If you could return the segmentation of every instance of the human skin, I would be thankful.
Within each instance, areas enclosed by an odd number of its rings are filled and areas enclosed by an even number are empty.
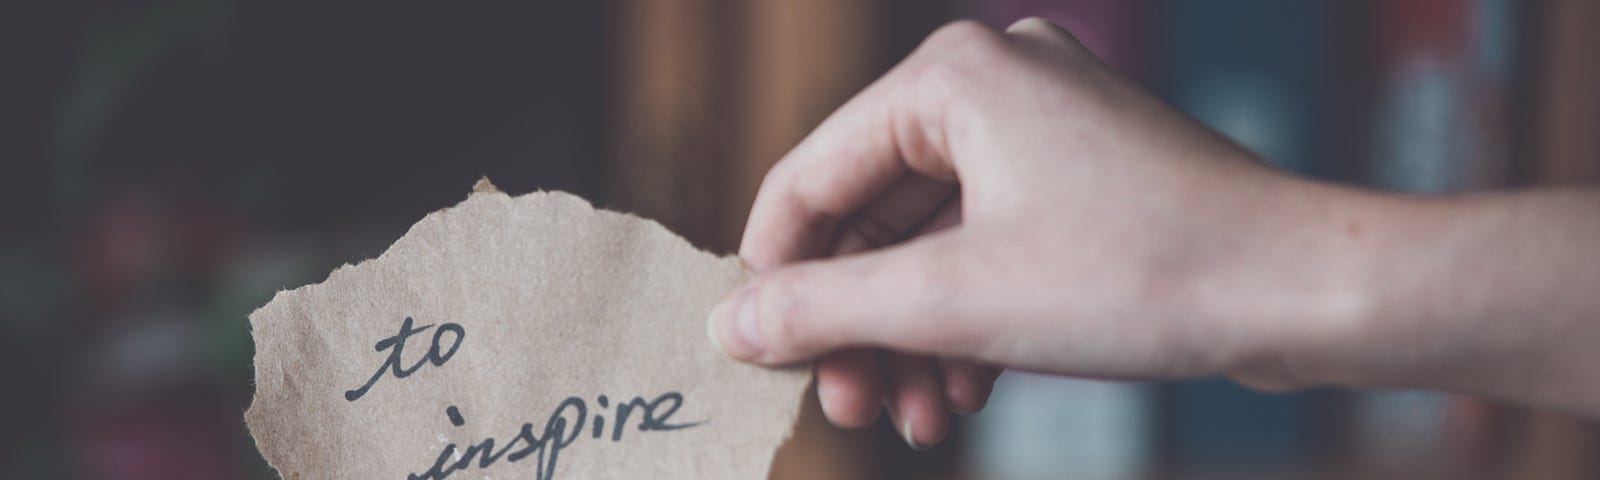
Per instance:
[[[828,419],[843,427],[868,426],[883,406],[912,447],[930,447],[949,431],[949,413],[980,410],[1000,368],[1093,378],[1172,379],[1225,375],[1255,388],[1276,391],[1315,385],[1433,388],[1595,415],[1600,407],[1600,332],[1600,190],[1555,188],[1454,196],[1406,196],[1316,183],[1273,170],[1251,154],[1115,75],[1058,26],[1031,18],[998,33],[973,22],[956,22],[933,33],[913,54],[826,119],[766,175],[753,206],[739,253],[757,275],[712,311],[707,323],[714,344],[736,358],[769,366],[816,360],[817,391]]]

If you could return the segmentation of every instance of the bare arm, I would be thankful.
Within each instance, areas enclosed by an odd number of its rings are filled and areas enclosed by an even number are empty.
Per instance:
[[[1271,386],[1278,374],[1288,387],[1310,384],[1423,387],[1477,394],[1593,415],[1600,414],[1600,376],[1589,370],[1600,363],[1600,231],[1600,190],[1548,188],[1517,192],[1426,198],[1367,195],[1325,207],[1347,213],[1328,213],[1324,218],[1344,220],[1329,225],[1324,256],[1345,258],[1353,267],[1347,287],[1354,302],[1349,311],[1331,314],[1326,334],[1312,337],[1281,331],[1283,351],[1269,354],[1289,361],[1277,375],[1264,368],[1260,386]],[[1256,312],[1264,326],[1293,312]]]

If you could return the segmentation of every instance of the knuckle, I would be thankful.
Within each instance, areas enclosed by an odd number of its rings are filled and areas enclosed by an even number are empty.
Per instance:
[[[785,181],[781,177],[758,191],[757,196],[764,196],[763,200],[772,205],[780,211],[795,218],[811,218],[816,216],[820,213],[800,194],[796,191],[793,184]]]
[[[1057,29],[1056,25],[1052,22],[1041,17],[1035,16],[1031,16],[1016,21],[1006,28],[1007,32],[1021,31],[1025,30],[1032,31],[1053,31]]]
[[[980,22],[968,19],[963,19],[948,23],[940,27],[930,34],[925,44],[933,45],[954,44],[965,44],[995,42],[999,41],[999,33]]]
[[[794,191],[796,174],[794,171],[796,163],[785,158],[775,163],[764,175],[756,194],[759,200],[764,200],[789,208],[802,209],[807,206],[800,196]]]
[[[899,73],[904,88],[898,90],[899,94],[914,97],[923,101],[919,105],[947,105],[960,101],[965,97],[960,93],[976,90],[981,78],[983,68],[980,64],[948,55],[941,55],[921,58],[902,66]]]
[[[1055,23],[1040,17],[1028,17],[1014,23],[1006,29],[1006,33],[1025,33],[1052,42],[1059,47],[1064,47],[1067,53],[1087,54],[1081,47],[1080,43],[1070,31]]]
[[[1002,57],[1009,45],[1004,34],[996,31],[981,23],[970,20],[962,20],[945,25],[930,35],[920,50],[941,60],[977,65],[986,60]]]
[[[924,95],[949,96],[960,98],[954,93],[974,90],[989,74],[996,63],[1005,62],[1013,57],[1004,35],[976,21],[960,20],[941,27],[930,35],[907,60],[901,67],[905,80],[915,87],[910,89]]]

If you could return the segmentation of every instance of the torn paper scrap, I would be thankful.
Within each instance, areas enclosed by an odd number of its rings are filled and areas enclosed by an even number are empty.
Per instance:
[[[810,376],[805,368],[771,370],[739,363],[714,350],[707,340],[703,318],[715,303],[747,278],[738,260],[702,252],[653,221],[593,208],[581,198],[553,191],[511,197],[482,182],[462,204],[425,216],[378,258],[335,270],[325,282],[281,293],[250,316],[255,344],[256,393],[245,419],[262,455],[286,479],[765,479],[775,451],[792,432]]]

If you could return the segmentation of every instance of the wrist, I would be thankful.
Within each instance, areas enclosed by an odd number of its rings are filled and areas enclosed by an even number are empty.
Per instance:
[[[1248,327],[1262,332],[1247,342],[1233,375],[1246,384],[1273,389],[1327,384],[1354,387],[1394,387],[1434,389],[1485,395],[1541,405],[1580,409],[1600,394],[1584,380],[1586,366],[1600,360],[1592,345],[1600,332],[1591,333],[1590,321],[1599,311],[1600,272],[1587,259],[1589,250],[1600,241],[1600,227],[1593,218],[1593,193],[1552,191],[1435,197],[1391,195],[1326,187],[1322,194],[1312,194],[1284,235],[1272,237],[1300,249],[1298,269],[1268,268],[1278,280],[1261,288],[1283,301],[1257,303],[1242,315]]]
[[[1385,316],[1393,297],[1383,282],[1399,225],[1418,206],[1401,197],[1292,179],[1275,192],[1273,206],[1257,216],[1248,235],[1254,239],[1223,272],[1227,291],[1215,291],[1204,310],[1235,334],[1228,336],[1232,353],[1221,372],[1251,387],[1274,392],[1320,385],[1366,386],[1378,381],[1361,365],[1370,323]]]

